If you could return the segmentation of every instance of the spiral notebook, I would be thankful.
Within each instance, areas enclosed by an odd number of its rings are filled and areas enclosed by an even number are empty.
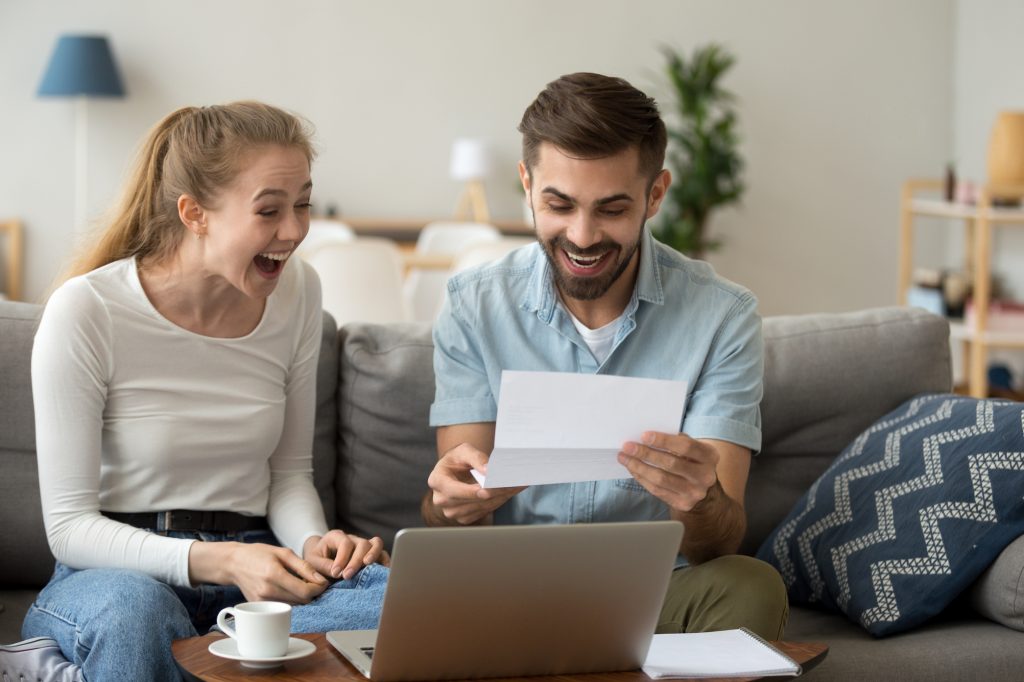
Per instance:
[[[652,678],[748,677],[765,676],[795,676],[801,674],[801,666],[760,637],[745,628],[714,632],[655,635],[642,668],[643,672]]]

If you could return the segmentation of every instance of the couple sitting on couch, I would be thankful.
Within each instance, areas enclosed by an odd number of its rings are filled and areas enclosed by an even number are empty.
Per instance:
[[[24,637],[51,637],[87,680],[178,678],[169,643],[207,630],[221,608],[249,599],[293,602],[294,632],[376,627],[389,558],[381,542],[328,529],[311,480],[314,386],[322,317],[318,281],[308,265],[287,262],[309,227],[312,151],[308,132],[296,117],[267,105],[244,103],[175,111],[152,130],[116,218],[52,296],[40,322],[32,359],[41,494],[49,543],[58,562],[53,576],[25,617]],[[770,639],[781,637],[788,609],[785,589],[774,568],[735,554],[746,525],[743,500],[752,451],[760,447],[762,344],[755,299],[749,292],[653,240],[644,223],[656,213],[672,179],[663,166],[667,134],[654,101],[620,79],[579,72],[549,83],[523,115],[521,178],[533,209],[538,241],[489,266],[454,277],[434,331],[437,386],[431,413],[439,454],[421,509],[428,525],[678,519],[687,526],[680,552],[687,565],[673,575],[658,630],[697,631],[745,626]],[[485,469],[493,441],[500,376],[503,369],[585,372],[684,380],[690,389],[681,433],[646,433],[639,443],[624,443],[619,458],[633,479],[484,490],[469,473]]]

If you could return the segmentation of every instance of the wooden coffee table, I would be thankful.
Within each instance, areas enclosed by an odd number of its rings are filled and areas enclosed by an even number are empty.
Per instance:
[[[234,682],[256,680],[319,682],[336,681],[367,682],[365,678],[339,653],[328,643],[324,634],[300,634],[292,636],[312,641],[316,646],[316,651],[307,657],[290,661],[275,669],[254,669],[243,667],[239,662],[218,657],[208,651],[209,644],[224,636],[209,635],[178,640],[173,643],[173,654],[187,680],[201,680],[207,682]],[[540,677],[504,678],[526,682],[649,682],[650,678],[639,670],[626,672]],[[828,645],[821,643],[813,643],[776,641],[771,643],[802,666],[805,672],[819,663],[827,655]],[[743,682],[761,678],[728,678],[728,682]],[[702,682],[714,682],[714,679],[702,678]]]

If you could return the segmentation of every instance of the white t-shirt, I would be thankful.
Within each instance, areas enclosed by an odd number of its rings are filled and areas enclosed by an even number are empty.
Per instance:
[[[173,324],[157,312],[141,287],[134,259],[124,259],[68,281],[53,294],[44,310],[33,348],[32,371],[41,495],[47,536],[55,558],[75,568],[102,567],[136,569],[173,585],[188,585],[188,553],[192,540],[166,538],[105,518],[99,512],[153,512],[176,509],[223,510],[268,517],[273,532],[284,545],[299,553],[306,538],[327,531],[321,506],[311,480],[316,374],[322,328],[320,286],[314,271],[298,258],[287,264],[256,328],[244,337],[228,339],[205,337]]]
[[[599,365],[603,364],[612,351],[616,334],[625,314],[621,315],[612,321],[596,329],[590,329],[570,312],[563,302],[563,306],[583,340],[587,345]]]

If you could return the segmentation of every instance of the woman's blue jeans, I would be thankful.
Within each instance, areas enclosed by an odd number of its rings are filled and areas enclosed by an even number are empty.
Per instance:
[[[84,679],[96,682],[124,680],[178,681],[182,679],[171,653],[171,641],[209,631],[221,609],[245,601],[242,592],[235,586],[202,585],[195,587],[174,587],[137,571],[114,569],[73,569],[58,562],[52,578],[28,611],[21,631],[24,638],[47,636],[57,640],[66,659],[81,667]],[[376,564],[361,570],[352,580],[336,582],[311,603],[292,608],[292,633],[377,628],[388,569]],[[167,536],[211,541],[233,541],[278,544],[269,531],[248,531],[237,533],[163,532]]]

